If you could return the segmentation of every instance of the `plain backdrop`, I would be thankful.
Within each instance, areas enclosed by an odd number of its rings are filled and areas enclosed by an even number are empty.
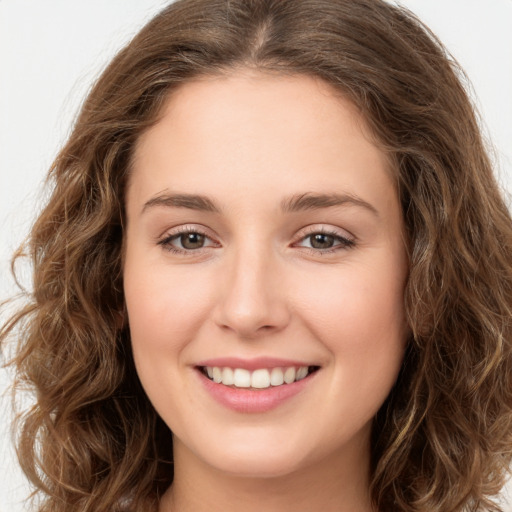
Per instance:
[[[47,169],[61,144],[65,139],[82,100],[94,79],[116,51],[122,47],[150,17],[166,4],[169,0],[0,0],[0,301],[15,291],[8,269],[9,256],[22,240],[43,200],[41,185]],[[505,190],[512,191],[512,0],[402,0],[402,4],[412,10],[431,27],[465,69],[473,85],[471,93],[482,115],[484,131],[495,147],[496,169]],[[9,424],[9,398],[5,395],[0,401],[0,512],[20,512],[25,509],[21,501],[28,493],[28,488],[15,461],[10,443]],[[7,387],[10,377],[5,370],[0,370],[0,393]]]

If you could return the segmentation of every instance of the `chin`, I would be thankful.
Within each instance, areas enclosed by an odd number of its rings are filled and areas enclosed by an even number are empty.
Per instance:
[[[213,443],[213,449],[201,450],[195,453],[207,464],[224,473],[234,476],[249,478],[272,478],[281,477],[292,473],[307,465],[307,455],[300,452],[294,444],[261,440],[248,443],[246,438],[245,442],[234,442],[230,440],[227,444],[219,443]]]
[[[261,449],[259,454],[255,454],[251,457],[239,457],[234,456],[226,460],[220,465],[217,460],[215,464],[218,470],[235,477],[258,479],[264,479],[284,477],[293,473],[301,468],[300,461],[291,460],[289,456],[277,456],[271,457]]]

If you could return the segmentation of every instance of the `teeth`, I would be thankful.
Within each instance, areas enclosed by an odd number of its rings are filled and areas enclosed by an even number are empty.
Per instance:
[[[268,369],[258,369],[253,372],[251,378],[251,387],[256,388],[268,388],[270,385],[270,375]]]
[[[308,373],[308,368],[304,367],[301,367],[297,370],[296,375],[296,380],[300,380],[306,377]]]
[[[227,367],[222,369],[222,383],[226,385],[233,385],[234,383],[234,373],[232,369]]]
[[[227,386],[232,386],[240,388],[247,388],[264,389],[273,386],[279,386],[285,384],[289,384],[304,379],[309,373],[309,367],[304,366],[296,368],[295,367],[264,369],[258,369],[251,372],[249,370],[238,368],[233,369],[228,367],[221,368],[219,367],[205,367],[206,373],[210,379],[217,383],[221,383]]]
[[[214,367],[213,370],[213,381],[217,383],[223,382],[222,381],[222,372],[220,368],[216,367]]]
[[[291,368],[287,368],[284,373],[284,382],[288,384],[289,384],[295,381],[296,371],[294,367],[289,367]]]
[[[238,387],[246,388],[251,387],[251,374],[248,370],[244,369],[240,369],[236,368],[233,373],[233,386]]]
[[[281,368],[273,368],[270,374],[270,384],[273,386],[278,386],[283,384],[284,382],[284,377],[283,372]]]

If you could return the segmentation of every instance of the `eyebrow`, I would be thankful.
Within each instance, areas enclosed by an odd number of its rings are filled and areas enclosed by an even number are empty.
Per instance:
[[[297,212],[338,206],[351,205],[365,208],[378,217],[379,214],[376,208],[366,201],[353,194],[341,194],[333,193],[327,194],[305,193],[294,195],[282,201],[281,206],[282,210],[287,213]]]
[[[148,200],[144,205],[141,213],[144,213],[147,209],[158,206],[165,207],[184,208],[215,213],[220,213],[220,208],[216,206],[214,202],[206,196],[193,194],[173,193],[167,193],[163,194],[160,194]]]
[[[285,213],[292,213],[338,206],[351,205],[361,207],[366,209],[378,217],[379,214],[376,208],[366,201],[352,194],[345,194],[329,193],[329,194],[306,192],[308,193],[297,194],[284,199],[281,203],[281,210]],[[221,213],[221,209],[217,204],[205,195],[178,193],[162,193],[148,200],[144,205],[141,214],[152,207],[183,208],[214,213]]]

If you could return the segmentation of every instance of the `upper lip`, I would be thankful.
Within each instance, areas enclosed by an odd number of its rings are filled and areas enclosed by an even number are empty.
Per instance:
[[[284,359],[271,357],[261,357],[250,359],[245,359],[234,357],[224,357],[220,358],[207,359],[199,362],[195,366],[202,367],[225,367],[245,369],[251,371],[264,368],[287,367],[300,367],[319,366],[312,363],[288,359]]]

